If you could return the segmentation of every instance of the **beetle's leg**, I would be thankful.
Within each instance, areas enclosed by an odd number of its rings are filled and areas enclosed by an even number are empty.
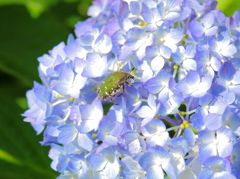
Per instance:
[[[132,86],[132,84],[126,81],[125,83],[129,86]]]
[[[111,97],[110,101],[115,105],[119,105],[116,103],[114,103],[114,99],[116,98],[116,94],[115,94]]]
[[[118,96],[118,97],[125,93],[125,87],[123,83],[121,88],[120,86],[121,89],[122,87],[122,91]]]

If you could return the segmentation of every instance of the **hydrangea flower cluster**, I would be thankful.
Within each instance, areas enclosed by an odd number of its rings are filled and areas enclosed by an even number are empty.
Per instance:
[[[217,2],[213,0],[95,0],[87,13],[92,17],[76,24],[75,32],[76,38],[71,34],[66,44],[62,42],[53,48],[49,53],[38,58],[39,64],[39,73],[43,84],[35,82],[33,88],[27,92],[27,96],[29,108],[23,115],[26,122],[30,122],[38,134],[44,131],[44,138],[41,144],[52,146],[48,156],[52,159],[51,167],[60,173],[59,179],[87,179],[91,178],[100,179],[160,179],[167,176],[173,179],[209,179],[220,178],[229,179],[240,178],[240,29],[240,11],[235,12],[233,17],[228,18],[219,10],[215,10]],[[106,110],[106,105],[110,100],[101,100],[95,88],[109,75],[121,70],[134,76],[133,81],[128,81],[132,86],[125,85],[125,92],[121,95],[116,97],[111,107]]]

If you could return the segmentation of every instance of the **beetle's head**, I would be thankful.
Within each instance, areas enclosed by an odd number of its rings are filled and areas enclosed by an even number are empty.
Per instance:
[[[129,74],[127,78],[128,79],[134,79],[134,76],[130,74]]]

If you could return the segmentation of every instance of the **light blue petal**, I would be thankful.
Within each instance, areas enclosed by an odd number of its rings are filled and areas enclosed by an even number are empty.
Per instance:
[[[226,61],[222,66],[218,72],[219,76],[223,79],[228,81],[232,80],[236,71],[234,66],[233,65],[231,61]]]
[[[141,152],[142,146],[141,148],[139,140],[134,140],[128,144],[128,148],[130,153],[132,154],[136,154]]]
[[[72,70],[69,68],[65,66],[64,66],[60,73],[59,77],[59,81],[61,81],[63,83],[71,85],[73,81],[74,77],[74,73],[73,70]]]
[[[87,64],[85,60],[79,58],[75,58],[74,61],[74,68],[75,72],[81,74],[82,73],[84,68]]]
[[[109,161],[111,162],[108,162],[104,170],[102,171],[105,173],[105,177],[106,176],[110,179],[116,179],[120,172],[120,166],[118,161],[119,161],[118,159],[114,158],[113,162]]]
[[[152,114],[152,109],[150,107],[146,106],[143,106],[135,113],[142,118],[148,117],[148,116]]]
[[[208,28],[212,27],[212,26],[214,22],[215,16],[214,18],[214,13],[211,12],[207,14],[203,17],[202,22],[204,24],[205,28],[207,28],[208,30]]]
[[[221,62],[215,57],[213,55],[210,61],[211,65],[211,67],[216,71],[218,71],[221,66]]]
[[[199,149],[200,161],[204,161],[207,157],[212,156],[217,156],[217,152],[216,145],[213,143],[209,143],[211,144],[203,144],[199,146]]]
[[[160,52],[161,54],[164,58],[169,59],[171,55],[172,52],[170,48],[164,45],[161,45],[160,48]]]
[[[193,91],[192,87],[186,82],[186,79],[181,80],[176,86],[176,90],[177,89],[181,92],[185,94],[191,94]]]
[[[151,93],[150,95],[149,93],[148,100],[148,104],[152,110],[156,109],[156,100]]]
[[[163,87],[160,82],[160,79],[156,77],[154,77],[148,80],[148,81],[144,83],[143,87],[151,93],[154,94],[158,93]]]
[[[68,84],[58,83],[54,88],[55,91],[62,95],[68,95],[69,93],[69,88],[70,86]]]
[[[67,156],[63,155],[60,155],[58,158],[58,163],[56,167],[58,172],[63,172],[66,168],[68,164],[68,160]]]
[[[130,12],[134,15],[139,15],[141,11],[140,6],[140,2],[135,1],[131,1],[130,4]]]
[[[98,117],[101,118],[102,118],[103,114],[103,110],[102,103],[100,99],[97,99],[92,102],[92,106],[94,107],[94,113],[98,114]]]
[[[198,87],[198,91],[201,93],[202,91],[204,94],[202,96],[207,92],[210,88],[212,84],[212,77],[208,76],[204,77],[203,77],[201,82]],[[200,96],[198,96],[198,97],[202,97]]]
[[[156,156],[151,152],[147,152],[145,153],[140,157],[139,162],[140,166],[146,171],[151,167],[154,165],[157,165],[158,164]]]
[[[84,134],[89,132],[93,130],[95,127],[96,121],[94,120],[85,120],[80,124],[82,125],[78,127],[78,130],[82,133]]]
[[[186,47],[186,50],[184,56],[187,58],[194,58],[195,52],[196,54],[196,49],[192,44],[188,44]]]
[[[229,45],[231,41],[230,37],[227,31],[223,31],[225,32],[221,32],[221,33],[218,37],[217,45],[220,46],[221,49]]]
[[[94,110],[93,106],[89,104],[85,104],[87,105],[81,105],[80,107],[80,111],[82,115],[82,118],[85,119],[89,119],[89,118],[93,112]]]
[[[204,122],[206,126],[209,130],[218,130],[221,126],[221,115],[213,113],[208,114],[204,119]]]
[[[118,141],[116,137],[109,135],[105,135],[104,142],[110,146],[113,145],[117,145]]]
[[[106,165],[108,162],[104,156],[100,153],[96,153],[91,155],[90,155],[88,159],[89,164],[95,171],[99,171],[103,169]]]
[[[214,26],[209,29],[205,31],[205,35],[207,36],[211,36],[216,34],[218,31],[218,27],[216,26]]]
[[[188,26],[190,31],[193,35],[197,37],[201,37],[202,36],[204,32],[204,27],[203,29],[202,24],[195,20],[194,20],[190,22]]]
[[[130,38],[125,42],[125,45],[131,48],[131,50],[135,50],[134,51],[138,49],[142,43],[140,40],[134,37]]]
[[[209,105],[211,105],[209,111],[210,113],[214,113],[221,114],[225,111],[225,107],[226,108],[228,104],[227,105],[226,101],[219,100],[215,100]]]
[[[60,130],[61,131],[58,136],[58,142],[63,143],[61,144],[66,144],[71,142],[76,138],[78,131],[76,129],[74,125],[68,124],[69,125],[65,125],[58,128],[58,130]]]
[[[112,43],[111,39],[108,35],[104,34],[101,34],[96,40],[94,46],[96,51],[102,54],[106,54],[110,52],[112,48]]]
[[[196,141],[196,137],[194,133],[191,128],[188,128],[184,130],[184,135],[187,140],[187,141],[191,146],[195,146],[194,145]]]
[[[200,98],[199,103],[202,107],[203,106],[207,105],[211,102],[213,98],[212,94],[208,93],[207,94]]]
[[[80,42],[76,41],[74,41],[74,42],[67,45],[64,49],[64,50],[66,53],[68,57],[68,58],[73,60],[77,57],[82,59],[86,57],[87,51],[81,46]]]
[[[88,150],[86,151],[91,151],[93,147],[93,141],[86,135],[88,134],[83,134],[79,133],[78,136],[78,143],[80,147],[83,147],[81,148]]]
[[[147,179],[162,179],[164,178],[164,174],[161,167],[156,165],[155,165],[151,167],[147,170]]]
[[[191,70],[187,75],[186,80],[189,85],[191,85],[192,88],[195,88],[199,85],[200,81],[200,77],[198,73],[198,72]]]
[[[165,41],[169,44],[174,43],[172,44],[176,44],[182,40],[183,36],[183,34],[180,30],[176,29],[170,29],[170,32],[166,35],[164,39],[165,39]]]
[[[231,44],[227,46],[226,45],[223,49],[222,47],[221,53],[223,56],[230,57],[236,53],[237,51],[236,47],[232,44]]]
[[[177,12],[169,12],[168,14],[164,16],[164,20],[174,20],[176,19],[181,15]]]
[[[183,65],[184,69],[188,71],[193,70],[197,70],[197,64],[195,60],[191,59],[187,59],[183,61]]]
[[[80,37],[80,41],[83,45],[84,46],[91,46],[94,40],[94,36],[92,35],[83,35]]]
[[[146,49],[146,57],[151,58],[155,57],[155,55],[156,57],[159,52],[158,47],[159,46],[153,45],[149,46],[147,46]]]

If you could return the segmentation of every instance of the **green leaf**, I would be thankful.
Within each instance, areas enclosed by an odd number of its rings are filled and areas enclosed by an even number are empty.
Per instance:
[[[0,37],[1,41],[0,46],[0,70],[13,76],[17,78],[22,81],[22,83],[32,88],[33,81],[39,80],[37,68],[38,64],[37,57],[41,56],[46,53],[55,46],[62,41],[66,41],[69,33],[70,29],[58,19],[54,15],[49,12],[44,13],[37,19],[33,20],[23,6],[5,6],[0,8],[0,24],[1,22],[0,31]]]
[[[219,9],[223,11],[226,16],[228,16],[228,17],[233,15],[235,11],[240,9],[240,1],[236,0],[218,0],[217,10],[218,9]]]
[[[18,4],[25,5],[29,12],[32,17],[35,18],[39,17],[39,16],[41,13],[49,8],[49,6],[56,4],[56,2],[59,0],[0,0],[0,5],[9,5]]]
[[[49,147],[42,146],[38,143],[44,139],[42,135],[37,136],[31,125],[29,123],[23,122],[23,118],[19,115],[24,112],[16,101],[25,95],[26,87],[20,85],[19,81],[12,77],[4,73],[0,73],[1,86],[0,91],[0,124],[1,122],[0,129],[0,178],[9,179],[16,179],[14,178],[23,179],[40,179],[44,178],[48,179],[52,179],[56,178],[59,174],[50,168],[51,161],[48,157]]]

